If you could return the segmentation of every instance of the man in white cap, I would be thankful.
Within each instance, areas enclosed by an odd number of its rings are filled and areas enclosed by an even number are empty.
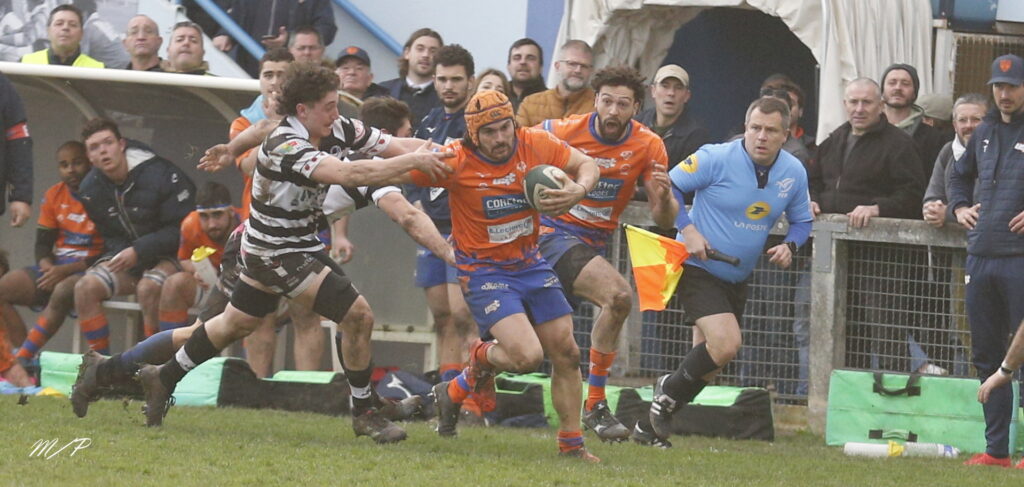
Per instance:
[[[638,115],[637,120],[650,128],[661,137],[666,147],[669,163],[674,164],[680,162],[710,140],[709,134],[706,128],[686,113],[686,105],[691,96],[689,74],[680,65],[670,64],[661,67],[657,72],[650,87],[650,93],[655,102],[653,108],[646,109]]]

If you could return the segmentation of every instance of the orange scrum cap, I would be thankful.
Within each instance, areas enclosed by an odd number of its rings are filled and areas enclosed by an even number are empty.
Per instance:
[[[505,95],[497,91],[485,90],[476,93],[470,100],[465,111],[466,133],[474,144],[478,143],[477,134],[481,127],[508,118],[514,118],[514,112],[511,103]]]

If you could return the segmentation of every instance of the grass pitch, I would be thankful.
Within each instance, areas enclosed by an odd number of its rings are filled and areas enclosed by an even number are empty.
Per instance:
[[[17,397],[0,395],[0,485],[176,485],[245,485],[448,486],[452,487],[489,486],[580,485],[598,487],[622,485],[665,486],[917,486],[965,486],[1024,485],[1024,470],[961,466],[962,459],[909,458],[871,459],[845,457],[839,448],[826,447],[820,437],[804,433],[782,435],[774,443],[685,437],[673,437],[675,449],[661,450],[630,444],[603,444],[586,432],[587,447],[604,461],[596,466],[557,457],[553,429],[461,428],[457,439],[439,439],[427,422],[405,424],[410,438],[401,444],[380,446],[365,438],[354,438],[348,417],[336,418],[310,414],[219,408],[173,407],[162,428],[145,429],[139,402],[101,401],[93,404],[86,419],[75,418],[67,399],[36,397],[19,406]],[[48,454],[31,454],[37,440],[56,440]]]

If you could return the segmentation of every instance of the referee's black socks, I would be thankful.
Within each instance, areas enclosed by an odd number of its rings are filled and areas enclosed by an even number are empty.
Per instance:
[[[708,383],[701,378],[719,368],[708,352],[705,343],[701,343],[693,348],[684,358],[678,369],[670,375],[663,385],[664,392],[677,401],[679,405],[686,404],[692,401]]]

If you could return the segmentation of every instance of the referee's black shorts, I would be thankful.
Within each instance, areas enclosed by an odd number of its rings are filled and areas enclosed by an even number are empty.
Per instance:
[[[686,323],[693,325],[700,318],[717,314],[728,313],[735,315],[737,322],[741,322],[744,309],[747,298],[747,282],[731,283],[720,279],[702,268],[690,265],[684,265],[684,270],[677,287],[677,294],[684,311]]]

